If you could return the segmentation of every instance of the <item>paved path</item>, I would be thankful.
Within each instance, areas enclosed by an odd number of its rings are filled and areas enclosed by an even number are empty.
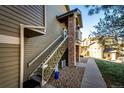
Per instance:
[[[77,62],[76,65],[78,67],[86,67],[86,65],[88,58],[86,58],[80,57],[80,62]]]
[[[101,73],[98,68],[96,64],[94,59],[93,58],[89,58],[87,62],[86,64],[85,62],[85,68],[86,66],[84,74],[82,81],[81,87],[84,88],[106,88],[107,87],[105,82],[101,74]]]
[[[85,70],[81,84],[81,88],[106,88],[107,87],[105,82],[96,64],[94,59],[92,58],[81,58],[81,62],[77,63],[76,65],[80,67],[85,67]],[[54,88],[56,87],[49,84],[47,84],[43,87],[46,88]],[[35,88],[39,88],[41,87],[37,87]]]

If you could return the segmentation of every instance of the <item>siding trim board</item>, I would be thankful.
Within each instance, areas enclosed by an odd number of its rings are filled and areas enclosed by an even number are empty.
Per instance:
[[[23,84],[24,70],[24,28],[22,24],[20,24],[20,88],[23,88]]]
[[[4,35],[0,35],[0,43],[13,44],[19,44],[19,38],[17,37],[10,36]]]
[[[46,34],[47,22],[46,11],[46,7],[45,5],[43,11],[44,9],[44,21],[43,19],[44,23],[43,21],[45,29],[44,30]]]

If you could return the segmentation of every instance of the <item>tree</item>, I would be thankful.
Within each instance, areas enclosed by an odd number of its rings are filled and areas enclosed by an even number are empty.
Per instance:
[[[89,10],[88,15],[98,14],[100,11],[104,11],[104,13],[105,17],[102,19],[100,19],[100,20],[96,26],[94,26],[97,31],[97,33],[95,32],[92,33],[95,35],[101,35],[102,33],[103,37],[105,35],[109,35],[107,34],[112,35],[118,35],[115,37],[120,36],[121,33],[121,36],[123,32],[124,34],[124,6],[114,5],[103,5],[99,6],[94,5],[90,6],[84,6],[90,9]]]
[[[92,35],[94,35],[99,41],[100,42],[104,45],[105,43],[105,38],[108,37],[114,37],[113,42],[113,47],[117,46],[116,47],[119,49],[117,50],[121,50],[124,46],[121,47],[119,43],[118,45],[118,38],[120,37],[124,37],[124,6],[112,5],[106,5],[96,6],[92,5],[94,6],[84,6],[90,9],[89,10],[88,15],[92,15],[97,14],[101,11],[105,11],[104,12],[105,17],[104,18],[99,20],[98,24],[94,26],[96,30],[97,31],[92,31]]]

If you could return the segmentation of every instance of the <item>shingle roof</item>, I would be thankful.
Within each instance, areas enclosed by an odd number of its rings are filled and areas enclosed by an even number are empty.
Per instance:
[[[117,50],[113,48],[105,48],[103,52],[113,52]]]

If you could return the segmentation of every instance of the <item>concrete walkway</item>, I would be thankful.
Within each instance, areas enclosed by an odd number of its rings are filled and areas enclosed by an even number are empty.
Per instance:
[[[81,62],[77,63],[76,66],[79,67],[85,67],[85,70],[81,84],[81,88],[107,88],[106,84],[102,76],[100,71],[99,70],[99,69],[96,64],[94,59],[92,58],[88,58],[88,60],[84,59],[86,58],[81,58]],[[42,88],[55,88],[55,86],[48,84],[47,84]],[[37,86],[36,88],[41,88]]]
[[[85,69],[84,75],[82,81],[81,87],[84,88],[106,88],[107,87],[105,82],[102,76],[100,71],[99,70],[99,69],[96,64],[94,59],[93,58],[89,58],[86,64],[85,65],[86,68]]]

